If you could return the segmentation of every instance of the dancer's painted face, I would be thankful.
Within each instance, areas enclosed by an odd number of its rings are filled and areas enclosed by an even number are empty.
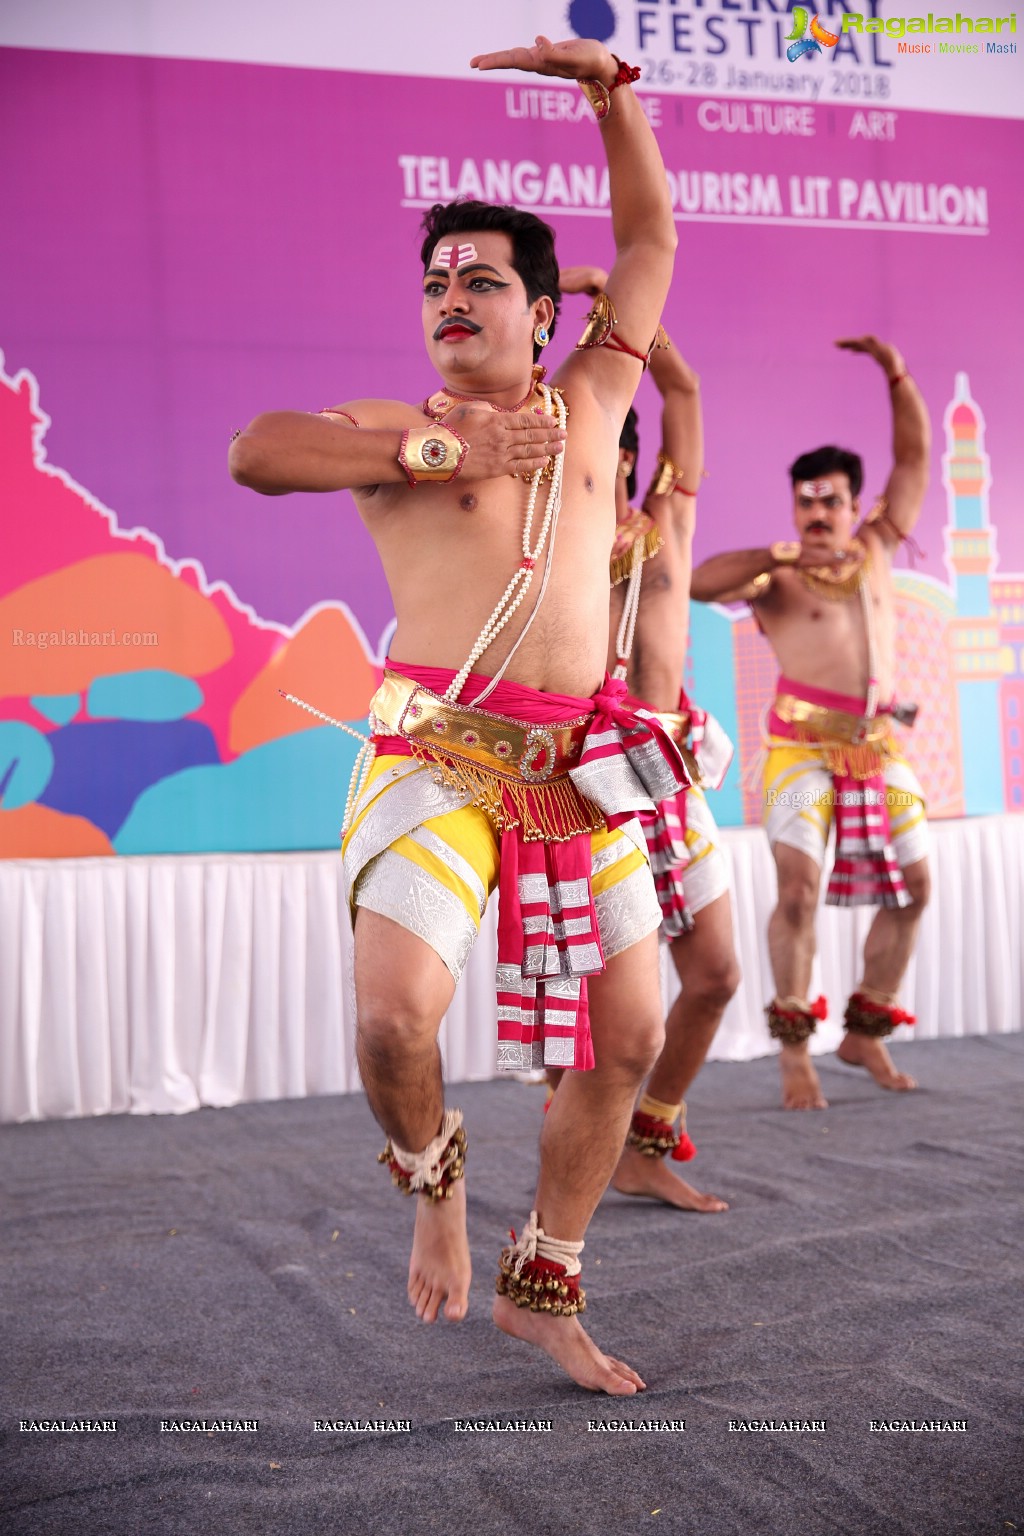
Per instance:
[[[830,471],[827,477],[815,480],[799,482],[794,486],[794,519],[801,541],[806,544],[824,544],[831,548],[844,548],[851,539],[858,509],[857,499],[852,496],[848,475],[840,471]]]
[[[500,231],[479,231],[445,236],[438,242],[423,280],[423,327],[428,352],[442,377],[452,377],[506,361],[516,370],[531,366],[535,307],[528,304],[524,285],[512,263],[513,250],[510,235]]]

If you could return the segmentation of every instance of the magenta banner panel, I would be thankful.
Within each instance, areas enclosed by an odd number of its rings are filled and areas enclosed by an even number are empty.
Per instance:
[[[575,88],[516,77],[459,78],[190,58],[10,47],[1,53],[0,264],[0,856],[332,847],[356,741],[280,700],[281,687],[360,729],[393,614],[373,550],[347,495],[259,498],[232,485],[225,470],[229,434],[263,408],[317,408],[360,395],[421,398],[435,386],[421,342],[417,223],[432,201],[471,195],[528,206],[556,226],[562,263],[610,262],[612,251],[599,133]],[[652,66],[643,98],[663,148],[681,240],[665,325],[702,376],[710,473],[700,500],[697,557],[788,535],[787,463],[804,449],[835,440],[865,455],[867,498],[880,492],[889,468],[888,390],[873,364],[834,350],[835,337],[872,332],[899,344],[932,410],[936,446],[916,568],[900,568],[900,692],[922,706],[907,748],[938,816],[1021,808],[1024,795],[1024,452],[1019,375],[1024,319],[1019,274],[1024,232],[1018,173],[1024,136],[1019,119],[898,107],[863,42],[856,70],[829,56],[776,61],[760,86],[728,75],[742,60],[700,58],[692,89],[661,89]],[[715,807],[726,824],[757,814],[740,775],[758,751],[758,719],[774,680],[771,659],[745,611],[695,610],[689,683],[738,741],[737,761]],[[639,394],[642,476],[654,462],[657,398],[646,380]],[[568,350],[582,326],[582,301],[567,299],[552,351]]]

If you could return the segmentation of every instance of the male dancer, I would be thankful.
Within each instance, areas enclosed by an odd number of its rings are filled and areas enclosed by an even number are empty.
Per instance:
[[[826,1000],[809,1001],[821,867],[834,809],[837,835],[835,861],[827,899],[835,905],[879,905],[865,944],[862,980],[847,1004],[840,1060],[866,1068],[882,1088],[908,1090],[915,1080],[896,1069],[883,1041],[898,1023],[914,1022],[896,1003],[930,889],[923,791],[891,734],[890,721],[904,714],[893,701],[894,609],[891,560],[919,516],[928,478],[931,427],[924,402],[897,349],[870,336],[836,342],[840,348],[873,358],[886,376],[892,402],[894,463],[883,498],[856,531],[863,466],[855,454],[830,446],[803,455],[790,467],[798,541],[713,557],[694,571],[691,594],[700,601],[748,600],[783,673],[768,722],[765,821],[777,868],[778,899],[767,934],[777,994],[767,1009],[770,1034],[779,1041],[784,1107],[798,1110],[827,1107],[808,1049],[818,1018],[826,1016]]]
[[[698,1073],[726,1007],[739,983],[725,858],[717,844],[719,835],[702,789],[695,784],[642,817],[662,907],[662,930],[683,989],[666,1018],[666,1041],[636,1109],[612,1185],[622,1193],[655,1198],[681,1209],[715,1214],[728,1208],[724,1201],[694,1189],[666,1165],[666,1152],[677,1162],[689,1160],[697,1151],[686,1132],[685,1094]],[[705,718],[680,691],[688,638],[689,590],[697,495],[704,472],[702,414],[698,376],[674,346],[656,347],[651,358],[651,376],[662,397],[661,444],[656,470],[639,512],[633,510],[638,444],[633,411],[620,440],[616,498],[617,535],[613,551],[610,668],[625,662],[629,693],[655,712],[682,746],[696,749],[699,770]],[[560,273],[561,292],[600,295],[608,277],[600,268],[578,267]],[[644,556],[635,619],[631,624],[630,576],[638,539]]]
[[[263,492],[350,489],[380,552],[398,618],[394,665],[374,699],[376,761],[351,796],[343,854],[354,907],[359,1066],[372,1110],[390,1138],[385,1152],[395,1182],[418,1198],[409,1279],[409,1298],[423,1320],[465,1316],[470,1277],[461,1115],[445,1110],[436,1035],[491,890],[499,880],[499,1063],[514,1067],[539,1065],[539,1039],[547,1061],[576,1066],[544,1125],[535,1211],[517,1243],[503,1253],[493,1320],[503,1331],[545,1349],[581,1386],[624,1396],[644,1386],[635,1370],[598,1350],[580,1324],[579,1254],[590,1218],[616,1164],[638,1087],[661,1046],[662,1026],[657,967],[658,904],[634,813],[687,779],[672,742],[622,708],[623,688],[603,687],[609,550],[613,538],[615,444],[658,324],[671,276],[676,239],[661,154],[629,83],[639,75],[592,40],[537,44],[474,58],[479,69],[512,68],[579,81],[598,118],[608,162],[616,259],[607,287],[613,307],[545,387],[532,366],[555,326],[559,292],[551,231],[530,214],[473,203],[434,206],[425,221],[423,319],[427,352],[446,386],[419,407],[392,400],[356,400],[318,417],[290,411],[260,415],[232,447],[235,478]],[[648,773],[647,794],[631,762]]]

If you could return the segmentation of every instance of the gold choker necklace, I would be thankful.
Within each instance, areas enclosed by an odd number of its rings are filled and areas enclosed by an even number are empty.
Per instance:
[[[423,414],[439,424],[458,403],[475,403],[488,405],[492,411],[507,414],[516,413],[525,409],[537,409],[550,415],[550,390],[541,383],[546,375],[546,369],[540,365],[535,365],[532,371],[531,384],[527,395],[514,406],[503,406],[481,398],[446,388],[436,392],[423,401],[420,408]],[[551,481],[555,461],[550,458],[542,471],[542,479]],[[513,474],[512,478],[532,479],[532,474]]]
[[[513,406],[502,406],[473,395],[462,393],[450,388],[444,388],[434,393],[421,403],[421,412],[439,422],[456,404],[469,402],[489,405],[493,411],[510,414],[518,412],[530,406],[543,405],[543,398],[540,392],[540,385],[546,375],[546,369],[538,364],[533,367],[529,389],[523,399]]]
[[[870,563],[869,552],[862,542],[855,538],[847,551],[839,552],[835,562],[813,567],[794,567],[796,573],[802,584],[810,591],[830,601],[844,601],[858,593],[867,575]]]

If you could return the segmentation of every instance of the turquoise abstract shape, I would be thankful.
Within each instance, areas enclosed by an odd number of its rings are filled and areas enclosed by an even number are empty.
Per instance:
[[[790,62],[795,62],[798,58],[807,53],[820,53],[821,49],[818,43],[811,38],[805,38],[801,41],[792,43],[787,49],[787,57]]]
[[[0,721],[0,805],[5,810],[11,810],[36,801],[46,788],[52,774],[54,758],[50,742],[44,733],[22,721]]]
[[[95,719],[122,719],[151,722],[160,722],[181,719],[200,708],[204,700],[203,690],[193,678],[162,669],[144,669],[136,671],[103,676],[94,680],[87,693],[86,706],[88,714]]]
[[[113,841],[119,854],[273,851],[338,848],[349,775],[359,746],[355,740],[333,727],[320,727],[262,744],[230,763],[189,768],[165,778],[141,792]],[[366,727],[363,721],[352,723],[355,728]]]
[[[77,692],[67,694],[35,696],[31,697],[30,702],[35,710],[45,718],[57,725],[64,725],[74,718],[80,707],[80,696]]]

